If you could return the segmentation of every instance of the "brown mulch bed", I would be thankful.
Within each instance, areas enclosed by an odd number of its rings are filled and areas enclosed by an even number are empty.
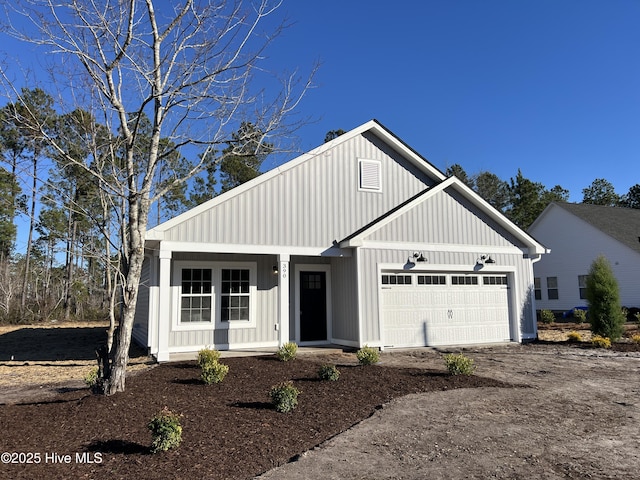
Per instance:
[[[288,461],[372,415],[377,408],[394,398],[411,393],[463,388],[511,386],[494,380],[475,376],[449,376],[443,371],[376,366],[338,365],[341,375],[338,382],[324,382],[316,379],[320,360],[300,359],[284,363],[270,356],[222,359],[231,369],[223,384],[207,386],[201,383],[195,362],[164,364],[128,379],[126,392],[109,397],[93,395],[85,389],[67,392],[45,402],[0,406],[0,424],[3,428],[1,452],[39,453],[40,464],[0,464],[0,477],[18,479],[54,479],[81,478],[106,479],[143,478],[148,479],[185,478],[247,479]],[[179,448],[160,454],[149,453],[151,437],[145,424],[164,406],[182,415],[183,441]],[[268,393],[270,386],[291,379],[301,391],[298,409],[288,414],[277,413],[269,403]],[[53,453],[58,461],[70,454],[70,463],[53,463]],[[76,454],[86,459],[101,460],[101,463],[82,463]]]

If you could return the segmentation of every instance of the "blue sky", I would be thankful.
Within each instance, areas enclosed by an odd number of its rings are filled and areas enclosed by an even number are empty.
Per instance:
[[[299,130],[303,151],[321,144],[327,131],[341,128],[347,131],[375,117],[442,171],[458,162],[470,175],[486,169],[505,180],[515,176],[519,167],[525,176],[550,188],[558,184],[570,191],[570,201],[581,202],[583,189],[596,178],[607,178],[621,195],[640,180],[640,2],[633,0],[573,0],[403,1],[333,1],[313,2],[287,0],[282,9],[295,24],[283,33],[270,52],[269,65],[276,69],[308,68],[315,59],[322,61],[313,89],[301,105],[301,111],[319,120]]]
[[[323,143],[326,132],[338,129],[348,130],[376,118],[443,172],[450,164],[460,164],[470,176],[485,169],[508,181],[520,168],[525,176],[550,188],[558,184],[570,191],[570,201],[581,202],[583,189],[597,178],[605,178],[615,186],[617,194],[623,194],[640,181],[640,0],[409,0],[398,2],[375,0],[325,0],[321,2],[285,0],[276,17],[287,16],[291,24],[266,53],[265,66],[276,72],[309,71],[316,60],[322,62],[313,86],[301,104],[299,114],[316,119],[297,132],[302,153]],[[18,44],[3,37],[3,50],[28,61],[30,47]],[[24,249],[24,229],[21,225],[17,248]],[[267,160],[265,168],[273,168],[274,160]],[[31,65],[38,65],[42,60],[32,59]]]

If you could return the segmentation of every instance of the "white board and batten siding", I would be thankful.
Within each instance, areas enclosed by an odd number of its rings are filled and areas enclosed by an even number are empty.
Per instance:
[[[278,246],[328,248],[336,241],[341,240],[435,182],[425,172],[390,148],[374,135],[365,132],[301,162],[293,161],[274,171],[268,172],[247,183],[196,208],[156,228],[166,241],[208,244]],[[364,158],[380,166],[379,178],[367,177],[368,181],[380,183],[380,191],[359,188],[360,162]]]
[[[363,239],[363,246],[358,248],[358,259],[360,271],[361,299],[377,298],[377,302],[361,300],[362,336],[365,342],[376,343],[382,346],[405,346],[513,341],[536,337],[537,333],[533,308],[533,272],[531,259],[527,258],[525,245],[490,219],[468,200],[453,191],[441,191],[426,197],[411,209],[385,224]],[[418,288],[417,274],[435,274],[447,276],[447,294],[437,289]],[[387,272],[406,272],[413,280],[411,287],[382,288],[382,275]],[[478,275],[480,285],[476,288],[451,285],[451,275]],[[507,278],[507,286],[484,285],[483,276],[503,276]],[[415,249],[427,258],[426,262],[413,262],[412,268],[407,267]],[[496,262],[479,267],[477,261],[481,255],[489,255]]]

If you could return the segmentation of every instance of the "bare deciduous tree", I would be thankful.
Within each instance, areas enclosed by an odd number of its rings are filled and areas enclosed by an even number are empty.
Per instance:
[[[241,122],[250,120],[263,135],[255,147],[291,131],[303,121],[291,122],[291,114],[309,87],[312,74],[301,83],[293,76],[286,77],[273,96],[267,95],[268,89],[259,88],[256,81],[274,84],[261,66],[264,50],[285,26],[272,21],[280,4],[264,0],[244,4],[240,1],[186,0],[179,2],[155,2],[151,0],[95,0],[90,2],[41,0],[25,0],[8,8],[9,29],[15,38],[41,46],[57,66],[49,71],[58,85],[67,85],[60,98],[89,98],[79,106],[90,112],[111,131],[117,143],[111,146],[108,162],[74,158],[54,138],[42,132],[57,155],[92,175],[104,193],[108,194],[121,224],[119,240],[107,239],[120,250],[120,279],[123,308],[114,350],[104,383],[104,394],[123,392],[139,284],[144,257],[145,235],[151,205],[169,191],[206,168],[209,161],[221,161],[219,145],[228,144]],[[159,184],[156,173],[176,151],[191,159],[188,171],[173,172],[172,181],[166,181],[171,168],[164,168],[163,181]],[[143,135],[140,129],[143,117],[150,119],[152,129]],[[143,159],[138,153],[142,135],[147,146]],[[229,155],[236,153],[232,149],[224,151]]]

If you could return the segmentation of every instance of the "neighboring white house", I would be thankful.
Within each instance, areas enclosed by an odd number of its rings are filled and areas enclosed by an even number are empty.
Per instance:
[[[602,254],[609,260],[619,285],[622,306],[633,307],[640,307],[640,210],[617,207],[610,207],[585,204],[551,203],[534,222],[528,230],[531,235],[550,248],[551,252],[535,264],[536,308],[560,311],[567,311],[577,306],[586,306],[585,291],[585,283],[591,264],[597,256]]]
[[[503,216],[455,177],[447,177],[377,121],[373,120],[301,156],[148,231],[144,266],[133,338],[149,348],[159,361],[167,361],[173,353],[195,352],[207,345],[221,350],[276,347],[290,340],[302,345],[334,344],[346,346],[397,347],[519,341],[537,338],[533,294],[533,263],[546,251],[542,245]]]

